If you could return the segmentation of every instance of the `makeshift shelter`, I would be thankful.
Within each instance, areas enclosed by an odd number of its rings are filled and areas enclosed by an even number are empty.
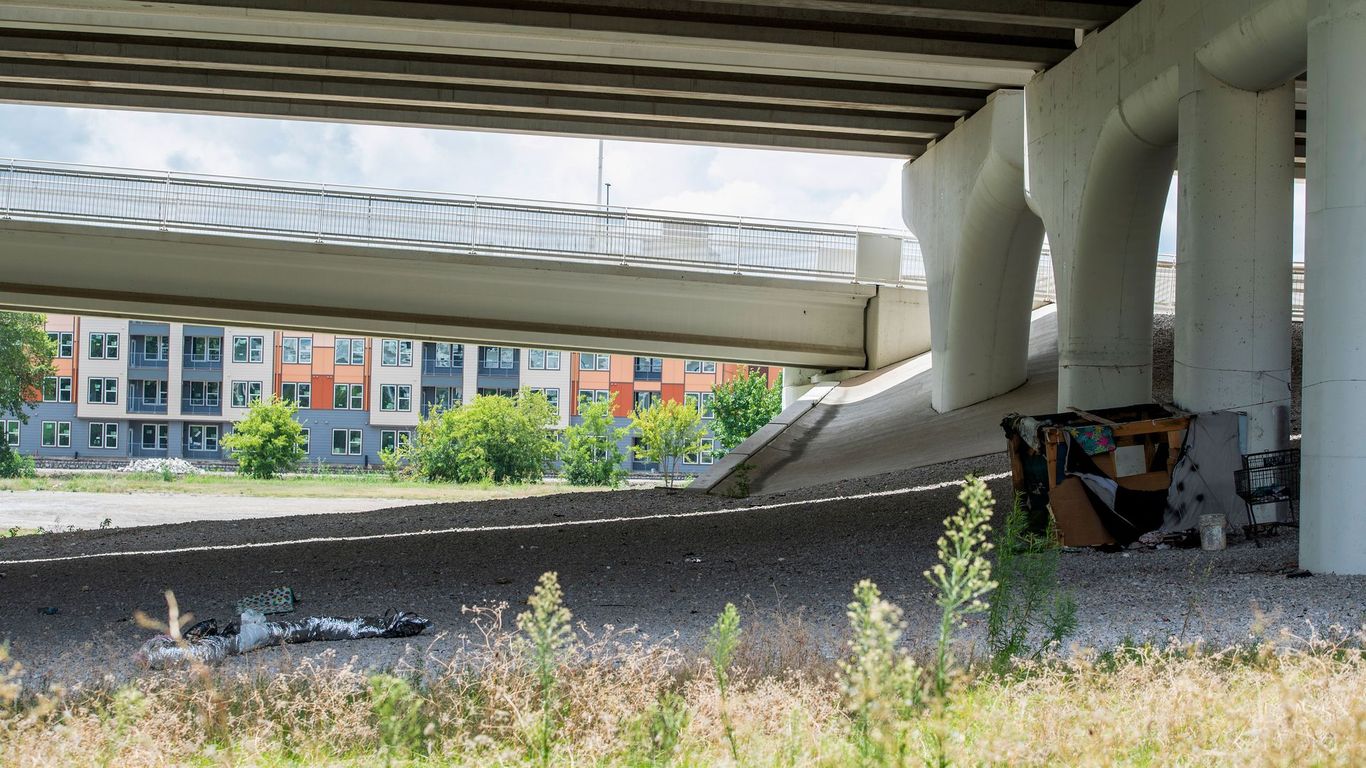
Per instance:
[[[1089,411],[1080,410],[1037,416],[1009,415],[1002,423],[1008,439],[1015,488],[1035,517],[1042,522],[1050,512],[1063,544],[1071,546],[1125,545],[1151,531],[1180,532],[1196,528],[1201,514],[1222,513],[1228,521],[1243,508],[1233,486],[1234,471],[1240,467],[1239,413],[1183,414],[1152,404]]]

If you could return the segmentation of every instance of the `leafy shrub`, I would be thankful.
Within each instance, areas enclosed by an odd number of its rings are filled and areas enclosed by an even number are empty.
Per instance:
[[[782,401],[782,389],[781,380],[771,387],[764,376],[750,373],[747,368],[737,377],[713,387],[712,413],[714,417],[712,430],[721,446],[727,451],[734,448],[767,423],[781,411]]]
[[[253,402],[244,418],[234,424],[232,432],[224,437],[221,442],[237,462],[240,473],[255,478],[266,479],[295,470],[306,455],[302,442],[302,428],[295,418],[297,407],[292,403],[272,397]]]
[[[489,481],[500,483],[540,481],[543,477],[546,467],[557,456],[558,442],[549,428],[557,421],[558,412],[542,394],[524,390],[515,398],[499,396],[480,396],[462,405],[449,409],[434,409],[430,415],[419,423],[407,455],[413,470],[419,477],[431,481],[474,483]]]
[[[638,431],[641,442],[632,449],[638,458],[658,463],[666,487],[672,488],[683,456],[687,453],[700,451],[701,439],[704,430],[698,410],[678,401],[660,400],[644,410],[636,409],[632,414],[632,428]]]
[[[579,411],[581,422],[565,429],[565,444],[561,456],[563,477],[572,485],[617,487],[627,474],[627,469],[622,465],[626,457],[618,443],[627,435],[628,429],[615,427],[612,414],[616,396],[614,391],[609,400],[583,404]]]
[[[33,458],[22,454],[4,445],[0,445],[0,478],[31,478],[36,476],[36,472]]]

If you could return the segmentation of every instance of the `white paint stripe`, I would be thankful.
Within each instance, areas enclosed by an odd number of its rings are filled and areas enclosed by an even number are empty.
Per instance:
[[[962,479],[921,486],[808,500],[784,502],[764,505],[639,516],[630,516],[556,522],[464,527],[350,536],[318,537],[281,541],[202,546],[155,550],[121,551],[18,560],[0,560],[0,565],[19,565],[64,562],[102,558],[165,555],[267,548],[307,544],[353,542],[428,536],[589,526],[668,519],[680,519],[772,510],[796,506],[814,505],[932,491],[963,484]],[[990,481],[1010,477],[1010,472],[981,476],[983,480]]]

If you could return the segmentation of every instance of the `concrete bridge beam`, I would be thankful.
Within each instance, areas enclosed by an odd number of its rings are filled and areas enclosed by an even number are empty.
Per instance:
[[[903,175],[903,217],[920,242],[926,269],[933,355],[932,404],[938,412],[954,410],[1012,390],[1025,382],[1031,311],[1044,224],[1028,207],[1024,195],[1024,93],[998,90],[983,109],[905,168]]]
[[[1174,371],[1175,404],[1189,411],[1236,410],[1248,413],[1247,449],[1251,452],[1284,448],[1289,440],[1291,291],[1294,152],[1294,85],[1289,82],[1261,93],[1234,88],[1212,76],[1198,61],[1183,69],[1178,164],[1180,168]]]

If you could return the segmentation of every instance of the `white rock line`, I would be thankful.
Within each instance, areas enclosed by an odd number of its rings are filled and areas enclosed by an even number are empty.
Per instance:
[[[857,494],[743,507],[737,507],[677,513],[663,513],[640,516],[624,516],[555,522],[458,527],[348,536],[316,537],[279,541],[200,546],[152,550],[119,551],[16,560],[0,560],[0,564],[5,566],[64,562],[102,558],[165,555],[255,549],[309,544],[355,542],[427,536],[548,529],[674,519],[681,519],[773,510],[797,506],[805,506],[918,493],[963,485],[964,480],[953,480],[933,484]],[[982,480],[989,481],[1010,477],[1010,472],[980,476]]]

